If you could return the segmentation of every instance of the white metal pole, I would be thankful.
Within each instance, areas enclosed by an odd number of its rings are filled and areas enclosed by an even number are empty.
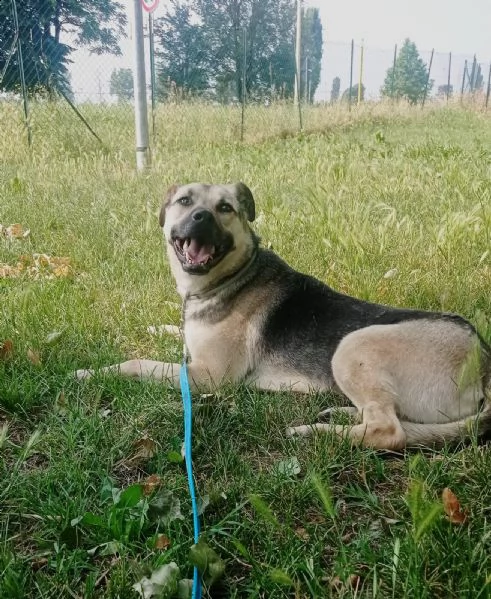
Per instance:
[[[299,96],[300,92],[300,82],[301,60],[301,27],[302,5],[301,0],[297,0],[296,30],[295,64],[295,77],[294,100],[294,104],[297,105],[300,100]]]
[[[136,161],[138,170],[145,169],[149,164],[149,139],[146,88],[145,65],[144,45],[143,22],[142,8],[140,0],[133,0],[134,10],[134,52],[135,60],[133,76],[134,84],[135,120],[136,144]]]

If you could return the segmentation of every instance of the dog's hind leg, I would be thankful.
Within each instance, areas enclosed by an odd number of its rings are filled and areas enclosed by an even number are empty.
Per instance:
[[[364,343],[365,329],[350,334],[341,341],[332,359],[332,371],[337,386],[354,405],[356,410],[360,414],[362,422],[353,426],[346,426],[318,423],[312,426],[296,427],[287,431],[289,435],[308,435],[315,431],[332,431],[344,437],[348,437],[357,443],[380,449],[398,450],[406,446],[406,436],[396,412],[397,394],[397,385],[388,366],[386,353],[391,351],[383,339],[369,339],[370,343]]]
[[[381,396],[379,392],[377,401],[368,402],[361,413],[362,423],[355,425],[333,425],[329,423],[319,423],[288,428],[286,432],[287,436],[310,436],[316,432],[333,432],[342,437],[348,437],[355,443],[379,449],[386,449],[395,450],[402,449],[406,444],[406,435],[396,414],[394,406],[390,404],[390,400],[385,402],[385,408],[381,408]]]

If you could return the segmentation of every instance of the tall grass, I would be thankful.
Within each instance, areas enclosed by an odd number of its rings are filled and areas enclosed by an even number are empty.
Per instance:
[[[305,132],[294,136],[295,121],[290,107],[248,107],[245,142],[239,143],[240,111],[237,107],[159,106],[151,170],[135,174],[131,112],[123,107],[83,107],[84,114],[105,143],[102,147],[64,106],[46,104],[32,107],[33,148],[28,150],[19,107],[0,102],[0,224],[21,223],[31,234],[19,240],[0,233],[0,264],[15,266],[22,256],[68,257],[70,276],[55,276],[47,269],[22,269],[16,278],[0,278],[0,597],[132,597],[132,585],[163,563],[177,562],[183,577],[191,576],[191,525],[184,470],[179,457],[183,429],[179,394],[168,388],[107,378],[80,385],[70,377],[74,368],[92,367],[135,356],[179,361],[181,346],[175,339],[148,334],[148,326],[179,322],[178,300],[165,258],[156,217],[164,191],[174,182],[243,180],[255,192],[258,216],[255,227],[263,241],[296,267],[345,292],[384,303],[461,312],[491,341],[491,126],[489,115],[456,107],[434,110],[366,105],[349,113],[338,108],[312,107],[305,114]],[[226,563],[225,576],[208,591],[212,597],[488,597],[491,573],[489,521],[491,462],[487,448],[473,443],[464,448],[390,456],[352,446],[329,436],[297,441],[283,438],[285,426],[313,421],[318,410],[340,400],[327,394],[300,399],[287,393],[268,394],[242,389],[225,389],[206,405],[197,406],[193,448],[199,493],[207,500],[203,520],[207,542]],[[144,499],[126,512],[109,488],[126,488],[152,474],[159,475],[163,490],[179,501],[184,519],[151,520]],[[444,517],[440,496],[446,486],[454,491],[470,516],[464,525],[453,524]],[[156,544],[156,535],[166,535],[168,543]]]

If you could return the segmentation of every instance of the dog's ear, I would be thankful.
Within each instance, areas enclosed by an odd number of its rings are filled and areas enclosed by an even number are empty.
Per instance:
[[[251,191],[243,182],[239,182],[234,186],[236,187],[237,197],[244,209],[248,219],[251,223],[255,218],[255,202]]]
[[[166,209],[170,201],[175,194],[178,188],[178,185],[172,185],[168,190],[163,201],[159,215],[159,223],[162,228],[165,223],[165,217]]]

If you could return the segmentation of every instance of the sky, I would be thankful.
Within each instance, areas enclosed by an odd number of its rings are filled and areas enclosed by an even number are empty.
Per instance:
[[[393,47],[395,43],[400,43],[407,37],[414,41],[419,49],[428,51],[434,48],[440,52],[453,52],[457,54],[476,54],[484,61],[488,62],[491,58],[491,0],[402,0],[306,0],[306,5],[319,7],[324,30],[325,39],[332,41],[364,40],[367,45],[380,48]]]
[[[318,7],[323,27],[324,47],[320,85],[316,96],[316,100],[328,100],[333,77],[340,76],[342,90],[349,86],[350,41],[355,40],[354,83],[359,79],[361,45],[364,44],[364,65],[363,82],[367,89],[367,97],[376,98],[388,67],[392,64],[395,44],[401,45],[407,36],[415,42],[423,59],[429,64],[431,49],[436,49],[431,74],[435,81],[434,89],[447,82],[448,70],[448,52],[452,52],[451,83],[459,90],[464,70],[464,59],[471,61],[475,53],[486,77],[491,59],[491,0],[376,0],[304,0],[304,6]],[[129,25],[129,38],[121,44],[124,55],[120,58],[107,56],[99,57],[90,56],[87,52],[80,50],[73,54],[72,83],[77,99],[108,100],[108,81],[113,68],[133,67],[133,44]],[[160,4],[154,15],[156,19],[165,12],[166,0],[160,0]],[[125,0],[130,22],[133,14],[133,0]]]

